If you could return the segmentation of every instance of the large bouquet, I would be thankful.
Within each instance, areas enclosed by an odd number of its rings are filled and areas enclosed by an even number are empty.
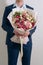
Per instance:
[[[19,34],[23,34],[29,31],[33,28],[34,28],[36,22],[35,15],[32,11],[27,10],[23,10],[23,8],[21,11],[17,9],[13,9],[11,13],[9,14],[7,18],[9,19],[11,24],[15,31],[16,30]],[[15,43],[15,39],[16,37],[16,41],[19,43],[22,43],[21,44],[21,52],[23,56],[23,51],[22,53],[23,49],[22,46],[23,48],[24,39],[27,39],[29,37],[22,38],[20,35],[19,40],[19,42],[18,41],[17,37],[18,38],[17,36],[13,36],[13,40]],[[25,42],[27,42],[26,40]]]
[[[23,34],[24,32],[33,28],[36,22],[34,18],[31,14],[28,13],[30,12],[24,11],[20,12],[15,12],[13,16],[12,17],[12,24],[15,29],[16,26],[16,28],[18,32],[18,33]],[[20,33],[20,31],[21,31],[21,32]]]

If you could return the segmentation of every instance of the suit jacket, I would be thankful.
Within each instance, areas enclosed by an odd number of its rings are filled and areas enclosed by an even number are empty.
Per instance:
[[[9,39],[14,35],[13,30],[13,28],[10,23],[8,19],[7,18],[8,14],[12,11],[13,8],[16,8],[16,5],[15,7],[13,3],[12,5],[6,6],[5,9],[3,16],[2,24],[2,28],[5,29],[3,30],[7,32],[6,40],[6,44],[11,46],[11,44],[12,46],[14,42],[13,42]],[[29,38],[29,42],[32,43],[31,35],[32,37],[32,35],[35,31],[36,27],[30,31],[30,35],[28,36]],[[26,5],[26,8],[28,8],[32,10],[33,10],[35,9],[30,6]]]

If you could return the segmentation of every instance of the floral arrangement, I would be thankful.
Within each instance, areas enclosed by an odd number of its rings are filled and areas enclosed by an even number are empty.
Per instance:
[[[28,12],[29,11],[25,11],[19,12],[21,11],[17,12],[17,11],[13,14],[12,19],[12,23],[13,27],[15,27],[19,30],[16,30],[20,33],[23,34],[24,31],[30,30],[34,27],[36,22],[34,17],[32,16],[33,15]],[[22,32],[20,32],[20,31],[21,31]]]

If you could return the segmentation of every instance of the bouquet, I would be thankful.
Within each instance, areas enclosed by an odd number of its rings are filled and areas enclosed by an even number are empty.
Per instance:
[[[23,32],[24,32],[33,28],[36,22],[33,16],[26,11],[22,11],[22,12],[15,12],[15,14],[12,16],[12,24],[13,24],[14,29],[16,27],[16,29],[18,30],[18,33],[23,34]],[[20,30],[21,32],[19,32]],[[21,33],[22,32],[22,33]]]
[[[35,24],[36,24],[36,20],[34,15],[33,12],[26,10],[21,10],[21,11],[17,9],[13,9],[13,11],[9,14],[7,18],[8,18],[11,24],[15,31],[16,30],[19,34],[23,34],[29,31],[34,28]],[[16,43],[17,42],[21,44],[21,53],[23,57],[23,49],[24,39],[28,39],[28,37],[22,38],[20,35],[19,39],[17,36],[13,36],[12,40],[15,42],[16,39]],[[29,40],[24,41],[27,42]],[[19,41],[18,42],[18,40],[19,40]]]

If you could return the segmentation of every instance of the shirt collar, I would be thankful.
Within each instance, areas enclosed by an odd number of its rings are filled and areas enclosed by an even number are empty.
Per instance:
[[[15,2],[13,7],[17,7],[20,8],[16,3]],[[26,8],[26,4],[23,4],[23,6],[21,8]]]

